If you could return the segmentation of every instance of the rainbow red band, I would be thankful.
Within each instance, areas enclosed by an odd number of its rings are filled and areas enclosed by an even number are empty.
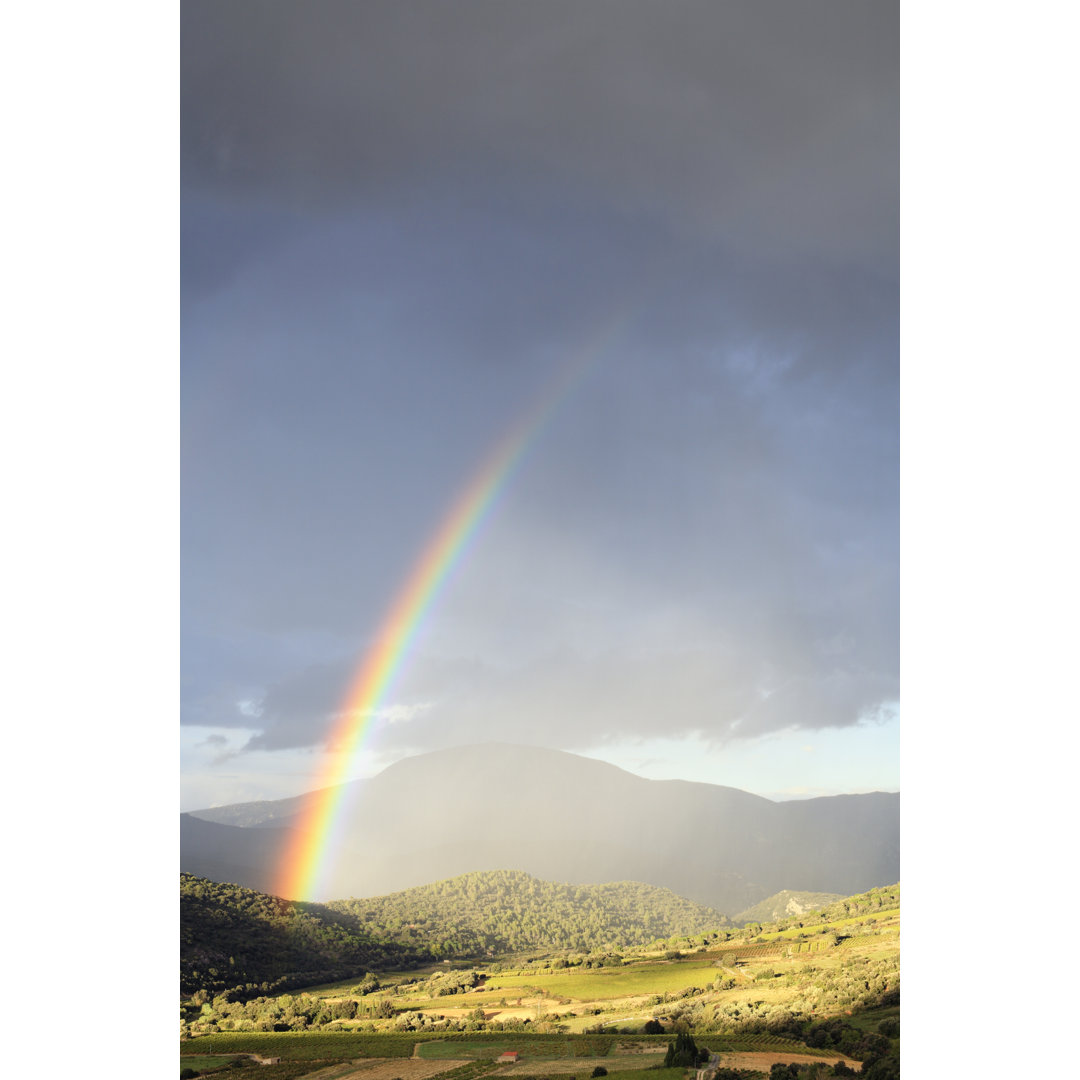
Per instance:
[[[441,521],[384,618],[374,642],[357,672],[327,743],[331,750],[327,765],[315,784],[316,789],[291,833],[277,871],[273,892],[288,899],[305,900],[317,897],[331,852],[337,848],[335,834],[350,768],[365,736],[374,728],[373,718],[384,700],[429,609],[518,464],[553,412],[581,381],[628,319],[625,312],[603,327],[591,344],[564,366],[556,379],[486,458]]]

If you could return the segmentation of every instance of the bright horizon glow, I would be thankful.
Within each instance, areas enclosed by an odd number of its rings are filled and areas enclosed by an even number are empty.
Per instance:
[[[839,728],[785,730],[747,739],[735,739],[723,745],[712,745],[700,738],[631,740],[609,743],[576,752],[583,756],[607,762],[643,778],[659,780],[674,779],[732,787],[778,801],[834,795],[900,790],[899,761],[900,723],[898,702],[891,705],[882,721],[870,721]],[[853,773],[863,778],[857,786],[849,782]],[[808,773],[815,778],[812,787],[805,784]]]

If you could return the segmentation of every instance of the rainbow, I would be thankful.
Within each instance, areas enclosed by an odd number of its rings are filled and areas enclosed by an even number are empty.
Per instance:
[[[277,870],[273,891],[281,897],[297,900],[314,899],[331,852],[338,846],[335,828],[346,792],[350,768],[418,633],[428,611],[529,448],[560,403],[579,384],[629,318],[626,310],[606,324],[565,364],[538,399],[491,450],[445,514],[383,618],[373,644],[362,659],[328,740],[330,753],[317,785],[290,834]]]

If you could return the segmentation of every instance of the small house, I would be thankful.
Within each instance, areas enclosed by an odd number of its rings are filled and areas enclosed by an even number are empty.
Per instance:
[[[520,1057],[517,1051],[508,1051],[503,1053],[496,1059],[498,1063],[516,1063]]]

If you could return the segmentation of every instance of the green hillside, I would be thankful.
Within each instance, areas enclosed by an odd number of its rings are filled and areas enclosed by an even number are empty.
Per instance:
[[[285,901],[232,884],[221,884],[187,874],[180,874],[180,978],[182,994],[192,994],[200,990],[212,994],[227,990],[240,997],[356,975],[371,970],[411,963],[426,959],[410,946],[383,938],[365,929],[355,917],[319,904]]]
[[[750,922],[771,922],[791,917],[800,917],[822,908],[831,903],[844,899],[840,894],[829,893],[782,890],[732,917],[734,923],[740,925]]]
[[[519,871],[498,870],[473,873],[379,897],[330,902],[328,908],[357,917],[365,926],[438,957],[483,957],[535,948],[587,951],[636,947],[657,939],[702,933],[727,925],[727,917],[714,909],[689,901],[667,889],[632,881],[593,885],[573,885],[543,881]]]

